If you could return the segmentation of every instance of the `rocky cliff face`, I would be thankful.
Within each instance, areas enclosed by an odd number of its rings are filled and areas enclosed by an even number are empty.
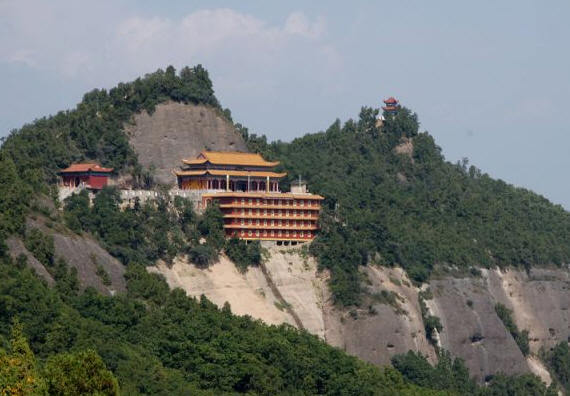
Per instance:
[[[184,260],[178,260],[172,268],[160,265],[150,270],[163,274],[172,287],[180,287],[193,296],[204,294],[219,305],[228,300],[235,314],[247,314],[273,324],[286,323],[303,328],[354,355],[376,364],[388,364],[393,355],[413,350],[423,353],[432,361],[436,360],[435,348],[426,339],[419,301],[420,289],[412,285],[404,270],[396,268],[367,267],[363,269],[367,276],[369,293],[392,292],[396,297],[395,303],[375,302],[360,310],[342,310],[333,306],[326,284],[328,274],[319,272],[313,259],[305,256],[300,249],[272,247],[263,272],[260,268],[251,268],[247,274],[240,274],[226,257],[207,270],[201,270]],[[511,374],[533,372],[549,382],[550,376],[536,355],[541,347],[547,348],[570,337],[570,277],[568,269],[537,269],[528,274],[522,271],[483,270],[482,276],[462,278],[446,277],[431,281],[429,287],[434,297],[425,300],[431,315],[440,317],[443,328],[438,337],[439,346],[464,359],[472,374],[482,382],[486,376],[500,372]],[[530,330],[531,356],[525,358],[516,343],[495,312],[497,302],[511,308],[519,330]]]
[[[239,133],[235,131],[233,125],[212,108],[202,105],[191,105],[171,102],[157,105],[153,113],[142,112],[134,117],[133,124],[125,127],[131,145],[137,154],[140,163],[147,168],[153,167],[155,171],[155,180],[163,184],[175,184],[175,178],[171,173],[173,169],[179,169],[182,158],[192,158],[204,149],[225,151],[223,150],[247,151],[246,145]]]
[[[77,269],[77,275],[81,288],[93,287],[102,294],[109,295],[126,291],[126,283],[124,277],[125,268],[120,262],[109,254],[96,240],[89,236],[79,236],[62,227],[52,228],[43,217],[27,218],[26,226],[28,230],[36,228],[45,234],[53,237],[55,258],[62,258],[71,267]],[[32,255],[26,248],[24,244],[19,238],[11,237],[7,242],[10,255],[15,259],[21,254],[26,255],[28,265],[34,270],[39,277],[43,279],[50,285],[54,285],[54,280],[49,270]],[[107,274],[109,282],[104,282],[101,274],[103,270]]]

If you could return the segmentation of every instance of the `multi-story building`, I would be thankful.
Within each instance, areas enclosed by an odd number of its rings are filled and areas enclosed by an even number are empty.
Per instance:
[[[196,190],[201,192],[202,207],[206,207],[214,201],[218,202],[224,216],[224,226],[227,237],[235,236],[247,240],[264,240],[290,243],[305,242],[313,239],[319,227],[318,220],[323,196],[309,193],[305,184],[300,182],[293,186],[290,192],[280,192],[279,181],[287,173],[278,173],[272,169],[280,163],[266,161],[258,154],[234,152],[215,152],[203,151],[195,159],[183,160],[184,167],[176,173],[179,188],[183,190]]]

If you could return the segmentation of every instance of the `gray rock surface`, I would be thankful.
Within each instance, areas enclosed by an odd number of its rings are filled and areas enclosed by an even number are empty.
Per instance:
[[[442,347],[450,351],[452,355],[462,357],[470,371],[471,375],[477,377],[480,382],[488,375],[500,372],[508,374],[516,374],[529,372],[527,362],[516,343],[495,312],[496,301],[485,285],[485,279],[467,278],[461,279],[448,278],[441,280],[435,280],[429,283],[435,299],[426,301],[432,313],[440,318],[443,328],[439,335]]]
[[[374,313],[370,313],[367,307],[360,309],[354,309],[352,313],[340,310],[329,304],[325,309],[326,341],[341,348],[350,353],[374,364],[383,365],[389,364],[392,356],[412,350],[420,352],[428,357],[430,361],[435,362],[435,352],[432,346],[427,341],[419,307],[418,296],[419,289],[413,286],[404,271],[398,268],[385,268],[370,266],[362,268],[369,281],[368,290],[372,293],[379,292],[383,290],[395,293],[399,298],[397,307],[385,304],[372,303]]]
[[[10,256],[15,260],[20,254],[24,254],[27,259],[27,265],[34,270],[39,277],[43,279],[51,286],[55,283],[53,278],[43,265],[27,250],[23,242],[18,238],[12,236],[6,240],[6,244],[8,248]]]
[[[27,228],[37,228],[46,234],[51,235],[54,240],[55,256],[63,258],[68,265],[77,269],[77,275],[82,289],[89,287],[93,287],[103,294],[110,295],[120,292],[126,291],[126,285],[124,277],[125,267],[98,244],[98,242],[88,235],[80,236],[65,233],[61,230],[56,230],[48,227],[43,223],[42,219],[27,219]],[[111,281],[111,285],[107,286],[103,284],[101,277],[97,273],[97,266],[101,266],[109,276]]]
[[[195,157],[200,151],[205,149],[219,151],[231,150],[236,151],[247,151],[247,147],[241,136],[228,121],[221,116],[217,111],[209,107],[201,105],[188,105],[171,102],[158,105],[151,116],[145,111],[134,116],[134,125],[127,125],[125,129],[129,137],[129,141],[137,154],[140,163],[147,168],[154,166],[155,170],[155,180],[163,184],[173,184],[177,181],[171,171],[180,167],[182,159]]]

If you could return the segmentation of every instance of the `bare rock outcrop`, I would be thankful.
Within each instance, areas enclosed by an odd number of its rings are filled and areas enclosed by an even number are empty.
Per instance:
[[[450,351],[453,355],[463,358],[471,373],[481,381],[488,375],[501,372],[511,375],[523,373],[529,371],[526,360],[516,343],[495,312],[496,301],[486,288],[484,279],[470,278],[446,278],[432,281],[430,285],[434,298],[426,302],[429,306],[432,314],[440,318],[443,328],[439,335],[441,346]]]
[[[537,353],[541,347],[550,348],[563,340],[570,341],[570,273],[569,269],[551,268],[533,268],[528,274],[524,271],[514,270],[502,271],[498,269],[483,272],[487,281],[487,288],[495,300],[503,304],[513,311],[513,317],[519,329],[525,329],[529,331],[530,348],[532,353]]]
[[[329,303],[325,310],[327,338],[327,342],[339,347],[352,354],[372,363],[382,365],[389,364],[392,356],[412,350],[419,352],[428,357],[430,361],[435,362],[435,351],[426,338],[419,305],[418,294],[420,289],[412,285],[405,272],[401,269],[370,266],[363,269],[370,283],[368,288],[370,293],[377,293],[383,290],[392,293],[397,297],[396,304],[392,305],[378,302],[372,303],[370,308],[347,311],[336,308]]]
[[[89,287],[93,287],[103,294],[112,295],[118,292],[122,292],[126,291],[126,285],[124,277],[125,268],[118,260],[113,257],[103,248],[99,244],[95,239],[87,235],[80,236],[70,233],[66,233],[65,230],[57,230],[46,226],[41,218],[34,219],[28,218],[26,224],[27,228],[39,228],[43,233],[53,236],[55,252],[55,256],[63,258],[69,266],[76,268],[79,282],[82,289]],[[110,284],[105,285],[100,272],[103,271],[109,276]]]
[[[201,269],[188,261],[187,257],[177,257],[170,267],[161,261],[154,267],[147,267],[148,272],[157,273],[163,276],[171,288],[180,288],[193,297],[199,297],[203,294],[221,308],[228,301],[233,313],[239,315],[249,315],[270,324],[279,324],[284,323],[295,324],[293,319],[280,304],[279,300],[273,294],[260,268],[250,268],[245,274],[241,274],[233,263],[226,256],[221,255],[219,261],[206,269]]]
[[[157,105],[154,112],[150,114],[144,111],[134,116],[133,123],[125,127],[131,145],[137,154],[139,162],[146,168],[155,167],[155,180],[163,184],[175,184],[175,179],[171,171],[180,167],[182,158],[190,158],[195,156],[204,149],[223,151],[227,150],[240,151],[247,151],[246,145],[240,134],[236,131],[232,124],[213,108],[202,105],[195,105],[171,102]]]
[[[28,266],[33,269],[38,276],[46,281],[48,285],[53,286],[55,282],[52,276],[47,270],[26,248],[24,244],[21,239],[11,236],[6,241],[11,258],[15,260],[22,254],[26,257],[27,263]]]
[[[434,298],[429,303],[436,316],[440,317],[443,327],[440,338],[443,347],[447,349],[454,355],[463,358],[471,372],[481,380],[487,375],[501,371],[507,374],[514,374],[532,371],[541,375],[540,362],[534,357],[525,358],[517,345],[495,312],[495,305],[500,302],[512,310],[512,315],[520,331],[528,329],[531,353],[537,354],[541,347],[549,348],[559,342],[568,340],[570,336],[570,316],[569,307],[570,275],[567,269],[545,269],[537,268],[528,273],[518,270],[483,270],[482,278],[447,278],[431,281],[430,285]]]
[[[434,364],[437,359],[434,347],[427,341],[419,300],[420,288],[414,286],[403,269],[371,266],[361,268],[366,276],[369,302],[359,308],[340,309],[334,305],[327,285],[328,271],[318,272],[316,262],[299,247],[268,247],[269,255],[263,272],[260,268],[250,268],[246,274],[240,274],[226,256],[208,269],[199,269],[184,260],[177,259],[171,269],[162,263],[150,270],[164,275],[170,286],[183,288],[189,295],[196,296],[203,294],[220,306],[228,300],[234,313],[241,315],[247,314],[271,324],[286,323],[303,328],[351,354],[377,365],[389,364],[392,356],[412,350],[419,352]],[[472,375],[482,383],[487,376],[502,372],[508,374],[535,373],[548,383],[552,380],[536,352],[543,346],[547,348],[570,337],[570,315],[569,306],[570,276],[567,269],[537,269],[528,274],[522,271],[482,270],[482,277],[443,277],[430,281],[429,288],[433,297],[424,299],[430,314],[440,318],[443,329],[438,335],[439,346],[464,360]],[[501,303],[512,309],[514,319],[520,330],[530,330],[531,356],[525,357],[495,311],[496,303]],[[369,297],[382,292],[395,296],[396,300],[388,301]]]

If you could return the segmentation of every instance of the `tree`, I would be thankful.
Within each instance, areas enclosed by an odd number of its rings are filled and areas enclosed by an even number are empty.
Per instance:
[[[23,327],[19,321],[15,320],[12,325],[11,338],[9,344],[9,351],[7,352],[0,349],[0,395],[13,396],[42,395],[47,394],[46,383],[39,373],[35,357],[29,346],[26,338],[23,333]]]
[[[59,354],[48,359],[44,370],[49,393],[50,394],[68,395],[72,396],[77,395],[118,395],[119,391],[118,382],[110,371],[106,369],[105,365],[99,355],[93,349],[80,352]]]

